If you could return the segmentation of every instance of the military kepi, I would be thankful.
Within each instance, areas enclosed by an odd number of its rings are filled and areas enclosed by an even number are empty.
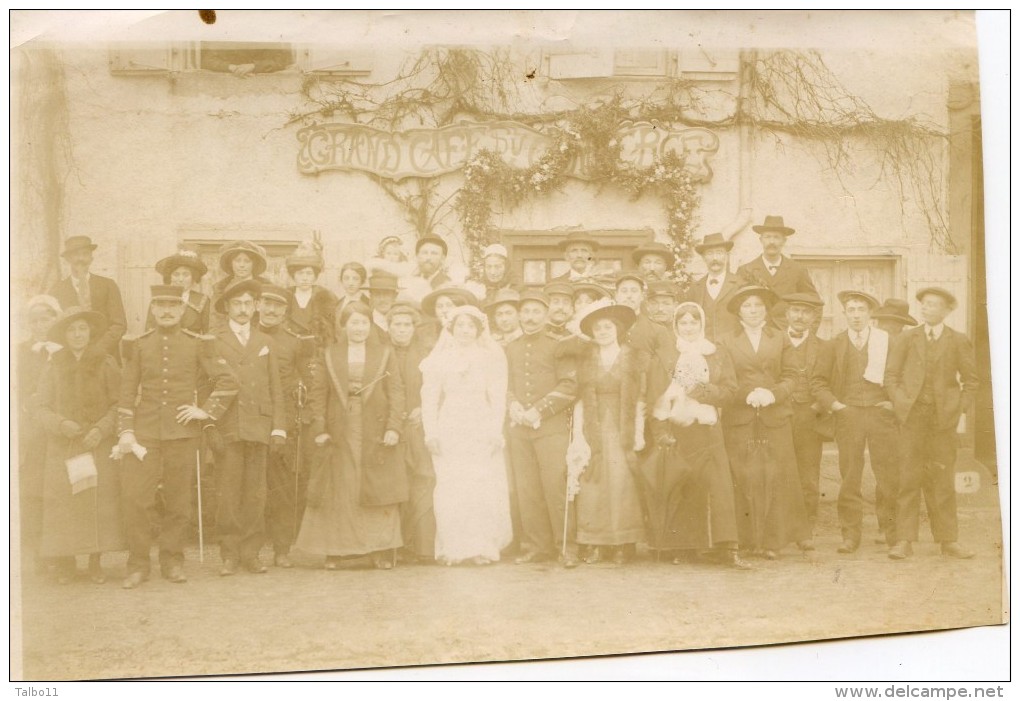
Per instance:
[[[159,284],[150,286],[151,300],[156,301],[175,301],[182,302],[184,289],[179,286]]]

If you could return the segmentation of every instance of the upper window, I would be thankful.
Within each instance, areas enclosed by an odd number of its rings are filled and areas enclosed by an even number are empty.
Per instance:
[[[193,42],[171,42],[173,43],[139,45],[117,44],[111,46],[109,56],[110,71],[115,74],[128,75],[158,74],[205,71],[243,76],[263,75],[298,70],[304,73],[326,76],[364,76],[372,73],[374,58],[372,52],[334,49],[325,47],[279,43]]]

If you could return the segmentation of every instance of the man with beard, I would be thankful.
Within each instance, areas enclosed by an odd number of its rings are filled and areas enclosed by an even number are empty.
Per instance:
[[[415,250],[417,269],[411,280],[418,283],[415,288],[420,287],[423,291],[434,290],[442,286],[450,284],[452,281],[445,271],[445,266],[448,249],[446,242],[437,236],[429,235],[417,239]]]
[[[510,455],[521,521],[520,545],[523,553],[515,562],[522,564],[549,559],[562,549],[562,564],[569,569],[578,565],[575,514],[566,507],[566,453],[569,437],[569,410],[576,400],[577,382],[576,360],[573,354],[558,352],[563,342],[547,329],[546,320],[549,310],[549,300],[543,293],[527,292],[521,295],[520,317],[523,335],[507,346],[509,376],[508,397],[510,428]],[[567,524],[566,544],[562,543],[565,519]]]
[[[121,477],[124,528],[128,543],[127,577],[122,586],[127,589],[136,588],[149,578],[153,525],[157,523],[156,492],[161,483],[164,511],[159,528],[159,561],[163,577],[174,583],[184,583],[184,542],[191,519],[191,498],[195,483],[197,458],[203,423],[219,420],[237,394],[237,383],[223,359],[216,356],[214,339],[182,329],[180,324],[185,311],[182,287],[155,284],[151,289],[150,311],[156,327],[125,344],[125,363],[118,406],[118,450],[124,462]],[[143,457],[137,457],[136,446],[144,447]]]
[[[684,296],[684,300],[695,302],[701,306],[705,314],[705,337],[712,342],[726,335],[736,332],[740,326],[736,316],[728,312],[727,305],[732,295],[747,283],[738,275],[731,272],[729,267],[730,251],[734,245],[733,241],[725,239],[721,233],[713,233],[708,235],[694,248],[706,264],[707,274],[692,284]]]
[[[782,254],[788,238],[795,233],[795,229],[785,226],[782,216],[768,215],[762,225],[751,226],[753,230],[758,233],[763,251],[762,255],[741,266],[737,271],[748,283],[769,287],[780,298],[792,293],[808,293],[819,295],[806,267]],[[785,304],[779,303],[772,311],[770,321],[776,328],[783,328],[785,323]]]
[[[259,292],[257,305],[260,331],[272,339],[271,353],[275,354],[284,404],[284,429],[287,434],[287,444],[280,450],[272,450],[269,456],[267,473],[266,524],[269,538],[273,546],[275,566],[283,568],[293,567],[289,555],[298,532],[305,506],[312,441],[309,428],[312,420],[310,408],[305,406],[306,399],[314,390],[317,383],[325,381],[321,370],[314,361],[316,336],[299,334],[287,326],[294,301],[289,291],[274,285],[264,285]]]
[[[215,334],[215,348],[237,379],[239,387],[237,396],[215,428],[210,429],[210,444],[216,453],[217,469],[217,523],[222,561],[221,576],[228,576],[237,573],[239,564],[252,573],[259,574],[267,572],[258,555],[264,540],[268,452],[271,444],[274,455],[284,451],[287,442],[284,399],[280,382],[279,367],[272,337],[251,326],[261,285],[258,281],[249,279],[229,286],[215,303],[217,311],[227,316],[227,325]]]

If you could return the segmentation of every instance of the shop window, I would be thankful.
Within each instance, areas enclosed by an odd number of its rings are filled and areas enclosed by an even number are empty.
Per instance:
[[[512,270],[523,285],[530,287],[541,286],[552,279],[567,272],[569,268],[559,244],[566,233],[547,231],[503,231],[498,239],[507,247],[510,256]],[[655,236],[651,230],[592,230],[587,232],[600,242],[599,250],[595,252],[595,259],[601,268],[612,270],[630,269],[634,267],[629,253],[639,245],[652,240]]]

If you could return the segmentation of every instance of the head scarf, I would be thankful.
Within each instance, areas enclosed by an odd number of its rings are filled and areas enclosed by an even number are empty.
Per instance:
[[[710,378],[709,369],[706,357],[717,351],[715,345],[704,337],[705,321],[705,314],[703,308],[695,302],[683,302],[676,308],[673,319],[674,332],[677,338],[676,345],[679,355],[674,369],[673,380],[687,390],[700,383],[708,383]],[[685,315],[693,311],[700,320],[700,326],[697,338],[689,341],[682,338],[676,330],[677,322]]]

